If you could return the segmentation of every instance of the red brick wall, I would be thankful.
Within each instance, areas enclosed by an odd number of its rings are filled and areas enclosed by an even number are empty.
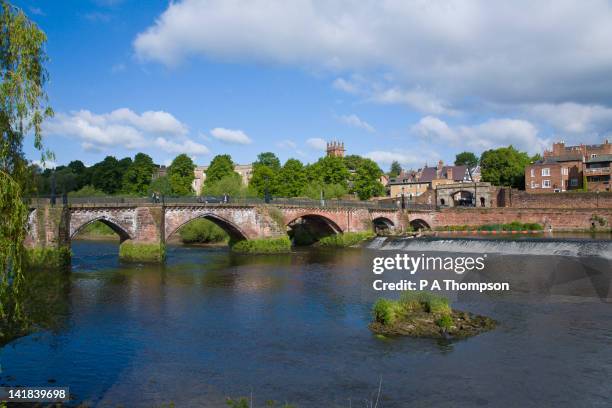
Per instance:
[[[506,190],[505,198],[506,205],[515,208],[603,208],[612,209],[612,193],[602,192],[601,193],[587,192],[558,193],[554,194],[533,194],[514,189],[511,191]]]
[[[608,220],[608,226],[612,220],[612,208],[604,209],[527,209],[505,208],[477,209],[470,209],[448,208],[433,214],[432,222],[435,224],[431,227],[439,227],[455,225],[471,225],[496,224],[509,223],[513,221],[518,221],[526,223],[538,223],[546,226],[551,225],[553,229],[562,230],[566,230],[587,229],[591,227],[591,218],[594,214]]]

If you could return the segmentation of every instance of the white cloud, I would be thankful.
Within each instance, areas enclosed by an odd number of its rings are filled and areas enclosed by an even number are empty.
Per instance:
[[[377,73],[391,79],[377,99],[384,101],[406,103],[423,112],[438,115],[463,108],[476,102],[513,104],[569,102],[612,105],[612,82],[608,79],[612,66],[612,8],[607,0],[583,2],[560,0],[554,3],[519,0],[508,2],[444,0],[431,1],[413,0],[392,0],[378,1],[348,0],[341,2],[318,0],[287,1],[259,0],[248,2],[236,0],[185,0],[172,2],[150,27],[134,39],[134,50],[140,58],[175,65],[193,55],[225,61],[258,61],[273,64],[277,63],[351,73]],[[344,79],[336,79],[334,87],[353,93],[357,92],[353,84]]]
[[[121,108],[106,114],[95,114],[88,110],[73,111],[68,114],[64,113],[59,113],[52,119],[44,123],[44,132],[49,135],[56,135],[72,137],[80,140],[84,149],[92,151],[101,151],[113,147],[121,147],[129,149],[137,149],[149,146],[148,135],[166,135],[184,137],[188,131],[187,127],[167,112],[161,111],[146,111],[140,115],[126,108]]]
[[[172,141],[166,139],[162,137],[158,137],[155,141],[155,145],[166,152],[171,153],[179,154],[183,153],[197,155],[204,155],[209,153],[209,149],[205,146],[191,140],[184,140],[179,143]]]
[[[223,128],[213,128],[210,133],[213,137],[225,143],[234,144],[243,144],[243,145],[252,143],[252,139],[246,134],[241,130],[235,130]]]
[[[282,149],[296,149],[297,146],[295,142],[291,140],[287,139],[283,140],[282,140],[276,143],[276,146]]]
[[[369,132],[375,132],[374,127],[367,122],[361,119],[355,114],[349,115],[344,115],[337,117],[340,121],[350,126],[363,129]]]
[[[381,150],[371,151],[365,154],[365,156],[375,161],[384,168],[387,168],[394,160],[400,163],[404,169],[423,167],[427,162],[432,163],[436,163],[440,157],[436,152],[419,149],[418,152],[414,150],[408,151],[403,150],[383,151]]]
[[[479,124],[471,125],[450,126],[441,119],[427,115],[411,128],[411,131],[424,139],[429,143],[436,144],[448,143],[458,147],[464,146],[473,149],[478,152],[489,149],[504,146],[512,145],[517,148],[533,153],[541,152],[545,148],[550,145],[550,140],[540,137],[537,128],[529,121],[517,119],[491,119]]]
[[[327,144],[325,140],[321,138],[310,138],[306,140],[306,144],[312,149],[321,151],[325,151],[327,147]]]
[[[552,126],[559,132],[564,134],[585,136],[586,135],[598,135],[610,132],[612,128],[612,108],[608,108],[600,105],[586,105],[574,103],[563,103],[561,104],[537,104],[526,107],[527,113],[535,118],[545,121]],[[596,141],[597,137],[592,137],[592,141]],[[588,140],[582,140],[584,143]]]

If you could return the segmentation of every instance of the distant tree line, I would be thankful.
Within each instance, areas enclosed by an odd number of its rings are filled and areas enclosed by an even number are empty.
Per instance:
[[[201,194],[207,196],[220,196],[226,194],[232,197],[264,197],[266,193],[275,197],[341,198],[349,195],[364,200],[385,194],[385,189],[379,180],[383,172],[374,161],[355,155],[344,157],[324,157],[311,164],[305,164],[294,158],[288,159],[283,165],[273,152],[265,152],[258,155],[253,165],[252,176],[248,185],[243,184],[241,175],[234,171],[235,165],[230,155],[217,155],[210,162]],[[179,154],[168,167],[165,175],[153,177],[159,166],[154,163],[151,157],[143,153],[138,153],[133,158],[127,157],[119,160],[111,155],[89,167],[79,160],[51,169],[42,169],[34,164],[30,168],[33,182],[29,194],[47,195],[51,193],[53,183],[57,195],[65,193],[75,196],[120,195],[145,196],[157,193],[165,195],[184,196],[194,195],[193,186],[195,164],[187,154]]]

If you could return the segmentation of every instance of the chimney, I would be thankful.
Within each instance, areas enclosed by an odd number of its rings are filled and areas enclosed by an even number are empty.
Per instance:
[[[448,167],[447,170],[447,179],[451,180],[455,180],[453,178],[453,169],[452,167]]]

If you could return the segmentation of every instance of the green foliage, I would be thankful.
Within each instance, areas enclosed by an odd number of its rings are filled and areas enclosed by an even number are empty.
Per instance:
[[[385,194],[385,188],[380,182],[380,177],[383,173],[377,164],[373,161],[369,159],[362,159],[359,163],[353,178],[353,186],[352,190],[357,193],[359,199],[366,200],[372,197],[381,196]]]
[[[195,177],[194,173],[195,165],[190,157],[185,154],[179,154],[172,162],[168,169],[168,180],[170,185],[171,195],[187,196],[193,194],[192,183]]]
[[[120,244],[119,257],[122,261],[135,262],[162,262],[165,258],[165,247],[163,244],[153,243],[143,243],[128,241],[126,241]]]
[[[220,197],[227,193],[231,197],[244,197],[248,196],[248,191],[247,187],[243,185],[241,176],[237,172],[233,172],[214,182],[204,185],[201,195],[204,196],[213,196]]]
[[[112,236],[117,234],[111,227],[104,223],[100,221],[96,221],[88,224],[79,231],[79,235],[85,235]]]
[[[345,196],[349,192],[345,186],[338,184],[323,184],[319,182],[310,182],[305,186],[303,194],[307,197],[313,199],[320,199],[321,191],[323,191],[323,197],[326,199],[339,199]]]
[[[68,193],[68,196],[73,197],[96,197],[105,196],[107,195],[104,191],[98,190],[94,187],[90,185],[86,185],[79,190]]]
[[[278,194],[277,172],[267,166],[260,164],[253,166],[253,172],[252,177],[249,183],[249,186],[258,197],[264,197],[265,195],[266,188],[268,189],[268,193],[272,196]]]
[[[440,318],[436,320],[436,324],[441,328],[445,330],[449,330],[453,324],[453,322],[452,318],[449,314],[445,314],[440,317]]]
[[[353,246],[363,241],[374,237],[375,235],[373,232],[369,231],[363,232],[347,232],[340,234],[336,234],[328,236],[323,238],[319,241],[319,245],[325,247],[348,247]]]
[[[399,162],[397,161],[393,161],[391,164],[390,170],[388,175],[390,176],[388,177],[396,177],[402,172],[402,168]]]
[[[475,167],[478,163],[478,158],[474,153],[466,151],[459,153],[456,156],[454,164],[457,166],[464,165],[469,167],[470,168]]]
[[[226,404],[231,408],[253,408],[252,402],[248,400],[245,396],[238,399],[228,398],[226,400]],[[277,407],[276,401],[270,400],[266,402],[266,407]],[[278,405],[279,408],[297,408],[293,405],[284,403],[282,405]]]
[[[410,313],[419,312],[423,312],[438,315],[442,318],[446,316],[450,318],[452,311],[448,299],[434,294],[430,292],[416,291],[407,291],[402,294],[399,300],[396,301],[383,298],[378,299],[373,307],[373,312],[375,320],[380,323],[387,325],[392,325],[398,320]]]
[[[524,169],[530,162],[530,158],[527,153],[518,151],[512,146],[485,151],[482,155],[480,161],[482,181],[489,182],[495,185],[508,186],[524,189]]]
[[[148,191],[149,196],[154,193],[157,193],[163,195],[172,195],[172,190],[168,176],[160,176],[153,180],[150,185]]]
[[[155,166],[151,157],[143,153],[139,153],[135,155],[134,160],[124,174],[122,184],[123,184],[122,188],[123,192],[127,193],[136,194],[142,196],[146,195],[152,180],[152,176]]]
[[[283,229],[285,228],[284,217],[282,212],[280,209],[273,207],[268,207],[267,210],[269,217],[276,223],[279,228]]]
[[[291,249],[291,240],[286,236],[278,238],[270,238],[246,240],[242,240],[237,242],[232,245],[232,251],[239,253],[250,254],[257,254],[280,253],[289,252]]]
[[[307,181],[303,165],[298,159],[288,159],[281,169],[278,178],[279,181],[278,194],[284,197],[298,197],[303,195]]]
[[[307,165],[306,172],[308,180],[318,182],[322,184],[335,184],[340,185],[346,188],[349,177],[349,171],[345,164],[344,160],[340,157],[327,156],[322,158],[321,158],[315,163],[308,166]]]
[[[225,177],[234,173],[234,164],[232,160],[230,155],[225,154],[215,156],[211,162],[206,172],[205,187],[215,183]]]
[[[20,10],[4,0],[0,0],[0,136],[0,168],[21,186],[25,182],[27,162],[24,158],[22,148],[25,135],[32,134],[34,141],[34,147],[38,150],[42,150],[42,123],[44,119],[53,115],[53,111],[47,104],[47,96],[44,89],[49,77],[45,65],[48,60],[45,50],[46,35]],[[41,158],[45,159],[54,157],[50,152],[44,152]]]
[[[24,265],[29,269],[35,268],[49,270],[65,269],[70,266],[71,258],[71,251],[69,247],[61,247],[57,248],[47,247],[38,247],[36,248],[28,248],[26,251],[26,255],[24,259]]]
[[[399,319],[404,316],[404,310],[400,303],[395,301],[383,298],[379,298],[375,303],[373,307],[373,311],[374,319],[378,322],[385,325],[393,325]]]
[[[258,165],[262,165],[270,168],[275,171],[279,171],[281,167],[280,165],[280,161],[276,155],[272,152],[265,152],[258,154],[257,159],[253,164],[254,167]]]
[[[178,233],[183,243],[213,243],[226,241],[230,238],[225,231],[211,221],[204,219],[197,219],[186,224],[179,229]]]
[[[92,176],[91,180],[93,187],[106,193],[107,194],[114,194],[119,192],[122,187],[122,180],[123,172],[118,160],[112,156],[107,156],[104,160],[92,166],[91,170]]]

